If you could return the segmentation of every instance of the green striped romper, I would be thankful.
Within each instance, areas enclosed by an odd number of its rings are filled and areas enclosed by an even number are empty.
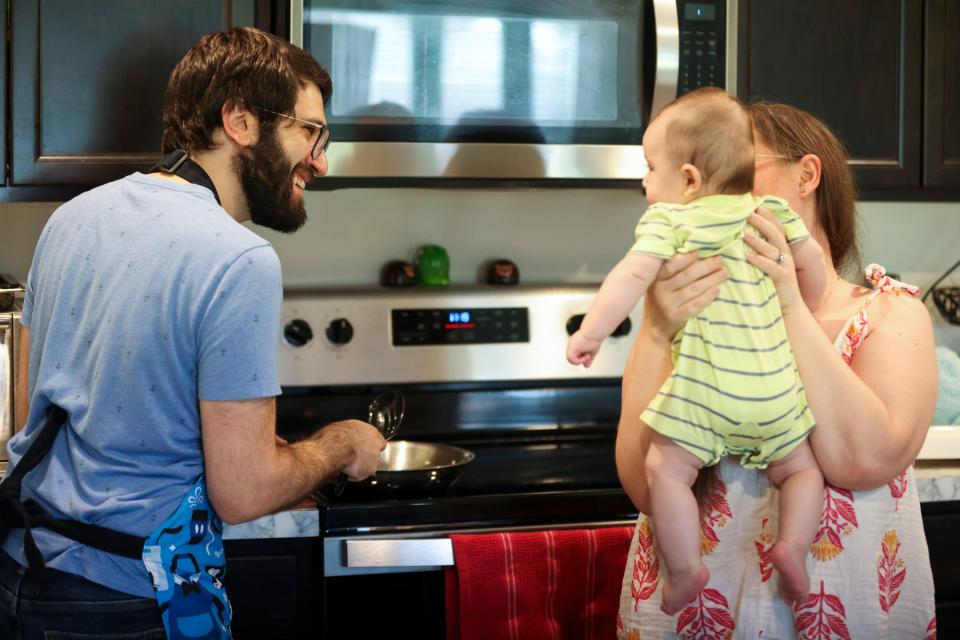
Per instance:
[[[673,342],[673,372],[641,417],[643,421],[711,466],[729,453],[741,455],[742,466],[761,469],[785,456],[806,437],[814,425],[783,322],[779,302],[771,279],[746,261],[745,254],[749,248],[742,240],[748,216],[760,205],[772,211],[784,225],[788,242],[793,243],[810,236],[803,222],[784,200],[770,196],[743,195],[711,195],[685,204],[658,203],[650,206],[636,226],[636,241],[631,250],[669,260],[675,253],[697,251],[701,258],[722,254],[729,277],[722,285],[717,299],[686,323]]]

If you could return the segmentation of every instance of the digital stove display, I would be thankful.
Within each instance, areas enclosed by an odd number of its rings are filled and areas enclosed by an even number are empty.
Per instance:
[[[395,309],[391,311],[393,346],[413,346],[525,342],[529,341],[528,309],[524,307],[509,308],[437,309]]]

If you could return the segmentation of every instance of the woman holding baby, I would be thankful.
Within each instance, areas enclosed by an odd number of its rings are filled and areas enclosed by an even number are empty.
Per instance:
[[[680,637],[716,638],[934,638],[936,634],[932,578],[912,464],[924,440],[936,403],[937,375],[932,328],[928,314],[911,287],[891,279],[872,264],[868,276],[875,288],[864,288],[840,278],[838,270],[858,266],[856,194],[845,151],[830,130],[809,113],[785,105],[758,103],[746,106],[753,125],[756,155],[754,193],[786,199],[822,248],[828,277],[819,306],[811,313],[800,295],[794,263],[781,226],[770,212],[759,211],[749,220],[760,235],[747,234],[748,260],[773,280],[805,393],[816,422],[809,441],[826,481],[820,526],[806,562],[811,594],[790,607],[780,599],[769,553],[777,536],[778,490],[763,474],[726,459],[700,479],[701,550],[711,578],[697,596],[675,616],[661,612],[662,571],[651,521],[641,514],[626,561],[617,633],[625,639]],[[641,512],[649,513],[650,498],[643,464],[652,435],[639,418],[672,370],[671,345],[680,326],[711,303],[727,276],[720,257],[697,261],[693,255],[679,255],[666,264],[645,297],[644,320],[624,375],[622,413],[617,442],[617,467],[624,487]]]

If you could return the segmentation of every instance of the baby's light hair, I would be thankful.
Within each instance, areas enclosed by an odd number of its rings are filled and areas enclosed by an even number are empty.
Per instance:
[[[656,118],[666,118],[665,140],[670,151],[680,164],[689,163],[697,167],[703,176],[707,192],[711,194],[737,194],[749,192],[753,189],[755,156],[751,120],[743,104],[719,88],[705,87],[684,95],[668,105]]]

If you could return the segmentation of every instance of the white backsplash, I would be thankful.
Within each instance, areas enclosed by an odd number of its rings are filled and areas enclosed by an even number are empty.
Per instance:
[[[251,227],[274,243],[283,264],[285,286],[294,287],[376,284],[382,263],[393,258],[412,261],[420,244],[441,244],[449,251],[452,283],[477,283],[480,264],[489,259],[505,257],[516,261],[524,283],[599,282],[630,244],[634,226],[645,202],[638,191],[619,189],[454,190],[450,189],[353,189],[328,192],[310,192],[306,195],[309,223],[293,236]],[[864,260],[882,263],[904,279],[925,288],[960,256],[960,203],[892,203],[862,202]],[[0,205],[0,271],[25,279],[37,238],[55,203],[18,203]],[[938,338],[960,348],[960,330],[938,321]],[[960,284],[960,274],[946,283]]]

